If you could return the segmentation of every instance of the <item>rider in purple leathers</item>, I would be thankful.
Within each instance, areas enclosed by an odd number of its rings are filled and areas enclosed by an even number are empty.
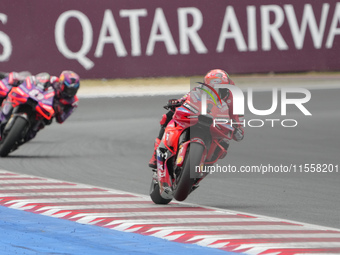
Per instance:
[[[61,124],[69,117],[78,105],[78,98],[76,94],[80,86],[80,80],[79,75],[72,71],[63,71],[56,82],[52,83],[52,85],[55,91],[54,106],[56,121]]]
[[[55,95],[53,101],[53,109],[54,107],[56,121],[61,124],[69,117],[78,105],[78,98],[76,95],[80,85],[80,80],[79,75],[72,71],[63,71],[59,77],[55,76],[51,76],[47,73],[40,73],[34,76],[29,76],[29,72],[22,72],[20,73],[12,72],[7,75],[4,73],[0,73],[0,75],[6,76],[0,82],[0,102],[2,102],[0,117],[0,131],[2,131],[4,125],[10,117],[12,110],[10,103],[6,100],[4,100],[9,92],[12,86],[19,86],[25,79],[30,79],[44,90],[53,88]],[[32,139],[40,129],[47,125],[51,124],[52,120],[46,122],[30,134],[28,140]]]

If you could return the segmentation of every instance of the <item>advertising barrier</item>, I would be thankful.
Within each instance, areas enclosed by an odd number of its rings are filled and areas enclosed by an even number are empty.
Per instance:
[[[257,73],[313,71],[329,71],[340,70],[340,1],[288,0],[277,2],[266,0],[253,1],[239,0],[184,1],[144,0],[103,0],[99,1],[53,0],[16,1],[4,0],[0,12],[0,71],[29,70],[34,73],[45,71],[55,74],[65,69],[75,70],[82,78],[120,78],[166,76],[182,76],[201,75],[214,68],[222,68],[231,73]]]

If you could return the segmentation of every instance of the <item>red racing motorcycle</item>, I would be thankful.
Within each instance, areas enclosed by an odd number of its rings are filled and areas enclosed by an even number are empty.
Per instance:
[[[50,122],[54,115],[53,100],[55,93],[53,87],[45,87],[41,84],[36,83],[31,77],[27,77],[25,81],[19,87],[12,87],[7,96],[2,105],[2,112],[6,112],[10,117],[7,122],[4,114],[1,114],[1,127],[0,156],[5,157],[24,143],[32,139],[39,130],[48,122]]]
[[[154,203],[159,204],[167,204],[173,199],[180,201],[185,200],[190,193],[196,189],[201,181],[210,173],[204,170],[204,167],[213,165],[219,158],[223,158],[227,153],[226,149],[220,145],[221,141],[232,140],[234,129],[229,123],[229,109],[227,105],[223,100],[218,102],[213,98],[209,98],[201,96],[206,92],[199,90],[193,90],[187,96],[186,100],[183,104],[175,105],[169,104],[163,108],[174,110],[174,114],[172,119],[167,126],[157,151],[157,175],[154,173],[150,189],[150,196]],[[206,99],[205,110],[206,114],[202,114],[202,98]],[[218,119],[223,121],[214,121]]]

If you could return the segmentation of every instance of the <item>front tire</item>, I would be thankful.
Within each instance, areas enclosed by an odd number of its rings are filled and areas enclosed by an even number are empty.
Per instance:
[[[190,193],[194,184],[196,180],[197,179],[191,177],[195,176],[195,168],[200,165],[202,156],[204,152],[204,148],[203,145],[196,143],[191,143],[188,147],[184,161],[183,168],[179,176],[178,177],[179,180],[177,184],[176,188],[174,192],[174,198],[178,201],[182,201],[186,199]]]
[[[20,140],[22,137],[23,132],[28,124],[27,120],[21,117],[18,117],[13,120],[14,122],[11,128],[7,134],[0,143],[0,157],[5,157],[10,153],[16,142]]]

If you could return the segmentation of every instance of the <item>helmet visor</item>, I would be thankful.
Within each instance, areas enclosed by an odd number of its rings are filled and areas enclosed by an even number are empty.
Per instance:
[[[75,96],[79,87],[79,82],[77,83],[71,83],[71,84],[65,81],[64,83],[63,94],[68,97],[72,97]]]

